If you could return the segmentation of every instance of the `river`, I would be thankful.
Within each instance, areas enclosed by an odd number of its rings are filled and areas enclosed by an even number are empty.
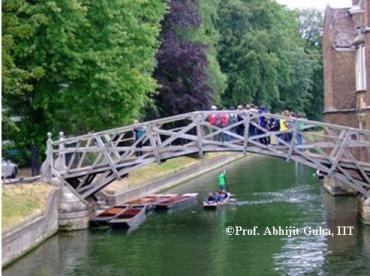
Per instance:
[[[198,203],[185,209],[152,215],[134,232],[126,234],[119,231],[99,230],[90,230],[57,234],[28,254],[6,268],[3,272],[4,276],[23,275],[227,275],[301,275],[305,274],[320,275],[370,275],[370,227],[361,226],[356,218],[356,202],[354,197],[332,197],[323,191],[318,180],[313,177],[313,170],[291,162],[259,156],[253,156],[227,166],[227,180],[230,191],[234,194],[233,201],[222,209],[215,212],[201,210],[201,199],[217,187],[215,183],[217,171],[210,172],[196,179],[191,180],[168,191],[172,193],[196,192],[200,194]],[[335,233],[338,225],[354,226],[354,233],[350,236],[329,236],[304,234],[303,229],[329,229]],[[300,234],[292,237],[273,235],[263,235],[266,228],[275,226],[298,228]],[[228,226],[240,226],[246,229],[257,228],[260,235],[227,235],[224,229]]]

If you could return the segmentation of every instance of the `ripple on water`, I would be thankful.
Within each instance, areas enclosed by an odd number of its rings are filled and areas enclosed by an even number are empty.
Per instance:
[[[327,253],[327,238],[324,236],[305,236],[301,235],[283,239],[285,243],[284,244],[279,252],[273,255],[273,259],[276,270],[288,275],[299,275],[311,273],[315,274],[319,274],[326,258]],[[303,228],[299,230],[302,232]]]
[[[287,203],[291,203],[296,204],[316,200],[318,199],[319,195],[311,193],[312,187],[308,185],[303,185],[290,188],[275,192],[257,192],[253,193],[253,197],[262,197],[261,199],[253,200],[241,200],[242,197],[239,197],[234,204],[241,206],[246,205],[268,204],[279,203],[277,202]]]

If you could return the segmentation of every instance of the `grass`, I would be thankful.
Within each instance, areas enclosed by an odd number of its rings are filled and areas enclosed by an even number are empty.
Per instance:
[[[37,183],[35,184],[7,185],[3,185],[2,202],[2,231],[5,231],[19,224],[24,221],[28,218],[41,214],[46,204],[49,193],[55,188],[46,184]]]
[[[311,142],[318,142],[323,140],[323,137],[327,137],[326,136],[323,130],[318,130],[316,131],[308,131],[304,132],[304,136],[306,140],[306,141]]]
[[[170,159],[163,163],[159,164],[150,164],[134,170],[130,172],[128,177],[118,181],[116,181],[109,185],[103,190],[106,192],[112,194],[122,189],[137,186],[150,180],[167,175],[171,174],[195,164],[200,163],[201,159],[185,156],[172,159]],[[208,159],[213,158],[219,156],[226,156],[231,153],[208,153],[204,158]]]

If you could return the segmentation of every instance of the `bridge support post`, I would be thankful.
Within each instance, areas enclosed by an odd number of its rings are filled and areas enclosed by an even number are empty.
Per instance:
[[[197,114],[197,115],[194,119],[195,122],[196,120],[196,126],[198,141],[198,155],[200,158],[203,157],[204,153],[203,152],[202,137],[203,139],[203,129],[201,125],[202,121],[201,114]]]
[[[59,135],[60,136],[59,141],[59,152],[60,152],[58,156],[55,161],[55,166],[58,171],[63,172],[67,169],[65,160],[65,156],[64,149],[65,151],[64,140],[64,133],[62,132],[60,132]]]
[[[244,134],[243,151],[244,156],[247,152],[248,143],[249,135],[250,119],[250,115],[248,113],[244,113]]]
[[[366,225],[369,225],[370,227],[370,198],[360,197],[357,200],[358,217],[361,222]]]
[[[46,156],[46,160],[43,163],[41,167],[41,173],[43,176],[46,182],[51,182],[53,175],[52,171],[54,163],[53,159],[53,155],[52,150],[53,150],[52,145],[52,138],[51,140],[52,135],[51,132],[48,132],[47,137],[48,135],[47,143],[47,147],[45,152]]]
[[[323,181],[323,187],[330,195],[335,196],[346,196],[344,195],[351,196],[355,196],[357,192],[349,188],[336,179],[335,179],[332,177],[325,177]]]

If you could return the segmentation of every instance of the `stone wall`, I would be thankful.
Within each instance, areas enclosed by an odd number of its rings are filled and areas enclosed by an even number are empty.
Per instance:
[[[2,233],[2,265],[3,267],[26,253],[54,234],[58,231],[58,209],[61,190],[56,188],[48,197],[46,207],[42,214],[23,223],[23,225],[15,227],[7,231]]]

